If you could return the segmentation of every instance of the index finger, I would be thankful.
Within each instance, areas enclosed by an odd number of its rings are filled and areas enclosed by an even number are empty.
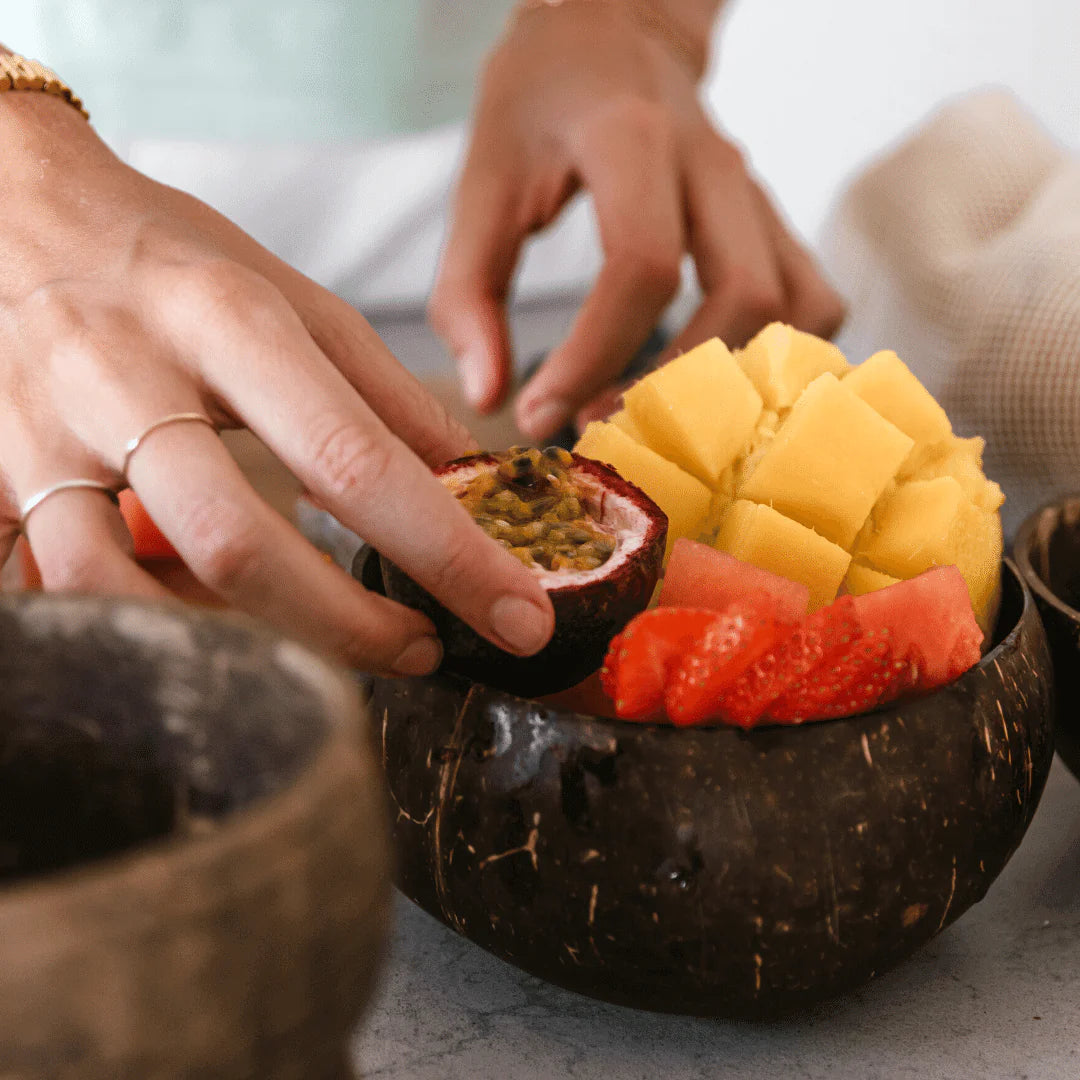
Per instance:
[[[554,617],[549,597],[525,567],[479,529],[461,505],[414,454],[394,436],[314,344],[291,309],[283,304],[280,310],[264,312],[259,320],[264,332],[255,340],[245,322],[223,319],[194,343],[201,355],[226,349],[239,360],[224,373],[214,364],[201,373],[210,385],[335,516],[392,560],[426,590],[485,637],[510,652],[527,655],[542,649],[552,634]]]
[[[510,383],[511,345],[505,310],[511,279],[528,229],[520,217],[517,194],[521,186],[507,164],[496,160],[479,135],[475,140],[458,185],[449,233],[428,307],[429,322],[453,352],[466,399],[475,408],[487,412],[497,407],[504,399]]]
[[[642,124],[607,125],[590,131],[580,139],[579,170],[595,206],[605,258],[604,265],[565,342],[555,349],[521,394],[515,409],[519,426],[539,442],[560,429],[579,408],[620,375],[630,359],[648,337],[679,286],[684,240],[679,173],[673,142],[666,138],[660,120],[649,120]]]

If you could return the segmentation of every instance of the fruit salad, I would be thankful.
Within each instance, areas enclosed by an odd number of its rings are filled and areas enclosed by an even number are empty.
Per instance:
[[[983,440],[957,436],[945,412],[894,352],[882,351],[853,367],[836,346],[782,324],[772,324],[735,354],[715,339],[666,364],[625,393],[623,411],[587,426],[575,451],[609,464],[653,499],[670,520],[659,606],[638,615],[612,642],[600,677],[619,717],[686,724],[719,721],[745,726],[843,716],[948,683],[977,662],[996,613],[1002,546],[1000,489],[982,470]]]
[[[576,447],[578,453],[607,463],[651,497],[669,517],[668,559],[679,537],[701,540],[745,562],[806,586],[813,611],[826,606],[843,593],[860,594],[911,578],[935,566],[955,565],[964,579],[977,620],[986,632],[994,620],[1003,544],[999,511],[1003,492],[982,471],[983,440],[954,434],[947,414],[894,352],[882,351],[853,367],[834,345],[782,324],[771,324],[735,354],[717,340],[709,341],[644,378],[625,395],[625,409],[608,420],[589,424]]]

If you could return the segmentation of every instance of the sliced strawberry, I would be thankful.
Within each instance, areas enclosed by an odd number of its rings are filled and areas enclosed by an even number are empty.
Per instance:
[[[860,633],[852,599],[846,596],[807,617],[792,628],[790,633],[762,656],[723,692],[719,715],[728,722],[749,728],[761,720],[770,704],[782,695],[788,687],[803,679],[809,672],[848,646]]]
[[[693,641],[701,637],[720,616],[716,611],[687,608],[656,608],[637,615],[611,643],[601,671],[601,682],[606,693],[614,700],[616,715],[625,719],[646,719],[655,716],[661,709],[669,670]]]
[[[772,602],[760,603],[746,598],[731,603],[705,631],[703,636],[689,647],[672,669],[664,693],[664,703],[669,719],[676,725],[689,725],[720,717],[724,691],[765,653],[791,632],[790,623],[778,618]]]
[[[875,707],[898,696],[911,687],[913,680],[912,666],[907,655],[897,657],[893,637],[887,627],[860,632],[851,642],[790,686],[768,708],[768,716],[775,721],[793,723],[852,715]]]

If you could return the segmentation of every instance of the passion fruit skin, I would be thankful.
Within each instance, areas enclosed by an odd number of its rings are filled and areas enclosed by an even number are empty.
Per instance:
[[[445,924],[509,963],[574,991],[637,1008],[718,1017],[768,1018],[802,1010],[855,988],[899,963],[981,899],[1020,842],[1036,809],[1051,764],[1053,693],[1046,639],[1030,594],[1010,563],[1005,570],[1001,624],[992,652],[957,681],[931,694],[849,719],[745,731],[724,727],[684,728],[598,719],[447,677],[374,681],[372,706],[383,731],[384,768],[390,783],[399,889]]]
[[[445,648],[442,671],[526,698],[554,693],[574,685],[601,666],[610,641],[638,613],[647,607],[659,579],[667,535],[667,516],[640,489],[624,480],[610,466],[574,454],[570,472],[588,475],[601,483],[605,491],[631,501],[648,521],[638,554],[624,563],[611,558],[612,570],[607,574],[582,581],[584,574],[565,572],[565,584],[547,590],[554,610],[555,628],[550,644],[532,657],[519,657],[504,651],[481,636],[389,560],[379,556],[383,588],[387,596],[430,617]],[[440,476],[482,465],[498,466],[498,459],[489,454],[477,454],[453,460],[435,472]]]

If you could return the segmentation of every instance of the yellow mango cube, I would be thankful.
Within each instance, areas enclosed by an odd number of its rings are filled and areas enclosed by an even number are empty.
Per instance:
[[[997,598],[1003,543],[1000,516],[996,511],[988,511],[972,503],[965,495],[960,483],[951,475],[901,484],[877,507],[859,539],[856,554],[858,560],[895,577],[907,579],[937,565],[956,565],[967,584],[974,612],[985,631],[991,625]]]
[[[874,354],[851,371],[844,379],[844,386],[862,399],[883,417],[910,437],[915,445],[908,463],[914,463],[931,448],[949,438],[952,433],[951,424],[945,411],[898,356],[892,350],[884,350]]]
[[[742,451],[757,422],[762,406],[760,395],[722,342],[715,338],[677,358],[645,377],[625,393],[624,401],[632,421],[643,434],[645,444],[709,486],[716,487],[722,474]]]
[[[624,408],[611,415],[608,419],[608,422],[620,428],[633,439],[638,442],[644,444],[646,441],[644,435],[630,416],[628,411]]]
[[[852,595],[861,595],[898,583],[899,579],[883,573],[861,563],[853,561],[850,566],[844,583],[846,592]]]
[[[777,321],[765,327],[736,356],[739,364],[755,385],[767,409],[778,411],[791,407],[808,384],[826,371],[840,378],[847,373],[850,366],[840,349],[830,342]]]
[[[957,480],[968,499],[983,510],[996,511],[1002,506],[1005,497],[999,485],[983,474],[982,457],[986,442],[981,437],[963,438],[952,436],[936,452],[921,463],[911,478],[918,480],[928,480],[943,476],[951,476]]]
[[[849,567],[851,556],[844,550],[810,529],[784,516],[770,507],[743,500],[735,500],[724,519],[716,537],[715,546],[743,561],[806,585],[810,594],[809,610],[813,611],[831,602],[835,597]]]
[[[772,507],[848,551],[872,509],[913,448],[913,440],[880,415],[829,372],[816,378],[798,399],[739,492],[739,497]]]
[[[709,488],[674,464],[630,437],[625,431],[611,423],[596,421],[588,424],[574,449],[577,453],[610,465],[626,480],[640,488],[653,500],[668,517],[668,527],[666,559],[675,540],[681,537],[697,538],[706,523],[710,510],[712,494]]]

